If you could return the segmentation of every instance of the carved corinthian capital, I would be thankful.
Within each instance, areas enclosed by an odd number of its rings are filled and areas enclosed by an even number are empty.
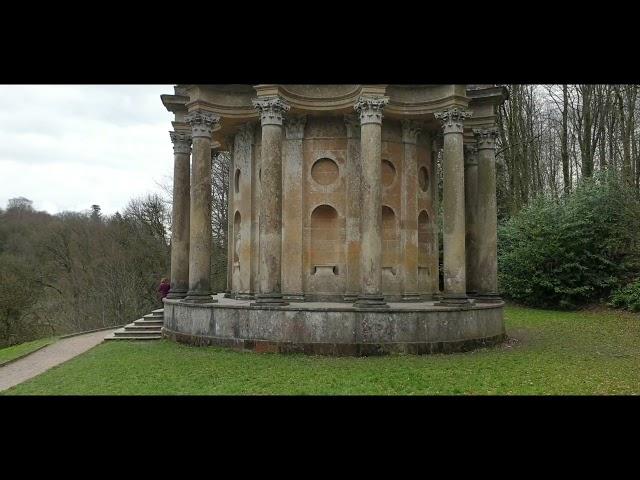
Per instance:
[[[477,142],[477,147],[479,150],[490,149],[495,149],[495,139],[497,138],[498,132],[496,128],[486,128],[482,129],[472,129]]]
[[[191,150],[192,137],[189,132],[179,131],[169,131],[171,140],[172,144],[173,142],[174,153],[181,154],[189,154]]]
[[[436,119],[440,120],[443,126],[443,130],[444,134],[453,133],[463,133],[464,125],[464,119],[472,116],[472,111],[458,107],[453,107],[443,111],[434,113]]]
[[[418,135],[422,131],[421,125],[417,122],[410,120],[402,120],[402,141],[405,143],[416,144]]]
[[[289,117],[284,121],[286,138],[292,140],[302,140],[304,137],[304,130],[306,123],[306,116],[300,116],[296,117]]]
[[[262,125],[282,125],[283,123],[285,113],[290,110],[290,106],[278,96],[273,96],[269,97],[263,97],[252,100],[253,107],[260,112]]]
[[[184,119],[187,124],[189,124],[192,130],[192,138],[203,137],[210,138],[214,129],[221,121],[221,117],[211,112],[200,110],[194,110],[186,115]]]
[[[360,96],[353,108],[359,113],[361,126],[368,123],[373,123],[382,124],[383,110],[389,101],[389,97],[374,97]]]
[[[475,145],[464,144],[464,162],[465,166],[472,166],[477,165],[477,160],[478,150]]]

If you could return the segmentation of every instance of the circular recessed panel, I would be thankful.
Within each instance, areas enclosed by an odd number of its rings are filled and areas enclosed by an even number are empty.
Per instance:
[[[315,182],[321,185],[329,185],[335,182],[339,176],[339,169],[337,164],[332,160],[328,158],[323,158],[316,161],[313,165],[311,171],[311,175]]]
[[[396,174],[396,170],[394,166],[390,161],[386,160],[382,160],[382,173],[381,171],[382,181],[383,185],[388,187],[393,184]]]
[[[419,169],[418,176],[418,180],[420,189],[424,192],[428,191],[429,183],[429,177],[427,169],[424,166]]]

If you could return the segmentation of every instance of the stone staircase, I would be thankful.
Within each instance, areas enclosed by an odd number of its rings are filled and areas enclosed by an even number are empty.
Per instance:
[[[135,341],[157,340],[162,338],[161,331],[163,324],[163,315],[164,309],[158,309],[126,326],[117,330],[105,338],[106,341],[121,340],[137,340]]]

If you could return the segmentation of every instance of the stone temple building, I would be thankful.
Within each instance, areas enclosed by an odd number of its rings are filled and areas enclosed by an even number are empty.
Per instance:
[[[505,88],[488,85],[176,85],[174,95],[162,95],[162,102],[174,116],[171,138],[174,146],[174,195],[170,294],[165,301],[165,336],[197,344],[216,344],[270,351],[339,354],[452,351],[499,342],[505,337],[501,302],[497,289],[496,226],[495,120],[498,107],[506,98]],[[229,239],[227,292],[211,292],[211,156],[222,151],[232,154],[229,180]],[[442,209],[442,266],[439,262],[438,211]],[[442,199],[438,192],[438,178],[442,178]],[[442,269],[443,289],[438,279]]]

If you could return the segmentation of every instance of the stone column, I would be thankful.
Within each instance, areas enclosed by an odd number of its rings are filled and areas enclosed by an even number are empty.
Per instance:
[[[203,110],[196,110],[185,116],[185,120],[192,128],[193,145],[191,187],[190,224],[189,279],[189,291],[184,301],[196,303],[213,303],[218,301],[212,298],[211,281],[211,249],[212,243],[211,220],[211,204],[212,200],[211,183],[211,139],[213,130],[220,122],[220,116]]]
[[[282,159],[283,125],[284,114],[290,107],[277,96],[260,98],[253,101],[253,105],[261,114],[262,135],[261,140],[261,181],[260,218],[259,232],[260,240],[259,254],[260,258],[259,275],[259,281],[260,291],[253,305],[289,305],[283,299],[281,287],[282,223]]]
[[[466,261],[466,289],[468,294],[475,295],[478,290],[479,273],[476,267],[477,259],[478,231],[477,219],[478,199],[478,171],[477,150],[474,145],[465,145],[465,162],[464,166],[465,198],[465,222],[466,234],[465,239]]]
[[[235,199],[235,192],[234,177],[236,168],[235,166],[234,151],[235,137],[228,137],[226,140],[228,148],[229,159],[228,170],[227,216],[227,283],[224,298],[232,298],[233,278],[233,231]]]
[[[381,172],[381,131],[384,106],[388,103],[388,97],[360,97],[354,107],[360,116],[361,130],[361,162],[362,168],[361,195],[361,265],[362,283],[360,292],[354,306],[358,308],[388,308],[381,291],[382,277],[381,261],[382,253],[382,210],[381,199],[382,195]]]
[[[344,120],[346,128],[347,144],[346,170],[345,174],[346,186],[346,248],[347,252],[346,259],[346,289],[343,300],[352,303],[356,301],[361,288],[361,277],[360,273],[361,267],[360,231],[361,187],[360,138],[360,124],[357,115],[345,115]]]
[[[478,151],[478,225],[477,259],[476,266],[478,273],[478,300],[484,302],[501,302],[498,291],[497,266],[497,216],[496,193],[495,142],[497,131],[494,127],[487,129],[473,129],[477,141]]]
[[[440,284],[439,279],[440,271],[439,238],[439,224],[438,220],[439,212],[439,184],[438,161],[443,142],[443,135],[439,132],[432,132],[431,172],[430,181],[432,208],[433,215],[432,218],[432,245],[433,249],[431,269],[432,275],[430,281],[429,292],[434,299],[440,296]]]
[[[287,118],[284,125],[286,141],[284,146],[282,171],[283,179],[283,190],[282,227],[283,243],[286,247],[286,254],[287,260],[282,267],[282,290],[285,300],[299,302],[304,302],[303,283],[303,192],[303,141],[306,122],[306,116]]]
[[[444,280],[444,293],[441,305],[461,305],[468,304],[469,300],[466,294],[465,211],[464,170],[463,135],[463,120],[471,115],[469,111],[456,107],[434,114],[442,122],[444,138],[443,155],[443,240],[444,256],[443,260]]]
[[[403,284],[402,301],[415,302],[420,301],[420,296],[418,290],[418,216],[417,199],[418,177],[417,138],[421,130],[420,125],[416,122],[405,119],[402,123],[402,137],[404,149],[404,156],[402,169],[401,214],[401,246],[403,271],[402,278]]]
[[[192,138],[190,132],[175,131],[170,133],[170,137],[173,144],[174,157],[173,195],[172,218],[171,254],[171,274],[170,282],[171,286],[167,298],[174,299],[184,298],[187,294],[189,283],[189,263],[190,187],[190,158]]]

